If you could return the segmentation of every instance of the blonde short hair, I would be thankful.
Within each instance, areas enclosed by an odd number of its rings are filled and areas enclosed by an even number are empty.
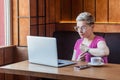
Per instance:
[[[77,16],[76,21],[86,21],[88,25],[90,25],[94,24],[94,20],[95,22],[93,15],[92,17],[91,13],[87,12],[83,12],[81,13]]]

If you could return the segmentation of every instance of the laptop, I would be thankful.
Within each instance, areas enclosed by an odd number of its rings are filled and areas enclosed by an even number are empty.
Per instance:
[[[33,36],[27,36],[28,53],[28,58],[29,62],[33,63],[46,65],[50,66],[59,67],[70,65],[75,64],[75,62],[67,60],[58,59],[57,46],[56,42],[56,38],[52,37],[47,37]]]

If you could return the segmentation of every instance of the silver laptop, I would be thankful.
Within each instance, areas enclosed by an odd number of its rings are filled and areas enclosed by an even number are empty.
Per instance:
[[[75,64],[75,62],[67,60],[58,60],[57,47],[56,42],[56,38],[51,37],[47,37],[33,36],[27,36],[28,53],[29,62],[33,63],[46,65],[51,66],[58,67],[65,66],[73,64]]]

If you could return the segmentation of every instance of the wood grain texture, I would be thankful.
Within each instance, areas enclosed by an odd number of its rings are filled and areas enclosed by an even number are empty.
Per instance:
[[[55,4],[56,2],[55,7],[55,13],[56,19],[55,17],[57,24],[60,20],[61,12],[60,14],[61,10],[61,0],[55,0]]]
[[[45,0],[38,0],[38,16],[44,16],[45,18]]]
[[[70,12],[72,12],[71,9],[71,0],[61,0],[61,20],[65,21],[63,20],[67,21],[65,20],[71,20],[72,13]]]
[[[23,16],[28,17],[30,16],[30,9],[29,4],[30,6],[29,1],[30,0],[19,0],[19,16]]]
[[[32,36],[36,36],[37,34],[37,26],[35,24],[34,26],[30,26],[30,35]]]
[[[13,9],[12,14],[13,14],[12,17],[12,26],[13,24],[12,29],[12,44],[14,45],[18,45],[18,18],[17,20],[18,15],[17,12],[18,14],[17,9],[18,11],[17,7],[18,3],[17,5],[17,0],[12,0],[12,11]]]
[[[13,63],[13,57],[14,53],[13,55],[15,48],[16,47],[8,47],[4,48],[4,64],[8,64]]]
[[[45,25],[45,17],[38,17],[37,21],[38,19],[38,24],[41,25]]]
[[[83,0],[84,2],[84,11],[86,12],[90,12],[94,17],[95,15],[95,0]]]
[[[45,36],[46,32],[45,34],[46,30],[45,32],[45,25],[39,25],[38,28],[39,28],[38,33],[39,31],[38,35],[41,36]]]
[[[29,76],[42,77],[55,79],[70,80],[70,79],[73,80],[81,80],[79,79],[86,80],[119,80],[120,78],[119,76],[120,72],[119,73],[120,69],[120,67],[119,69],[120,65],[118,64],[112,64],[108,63],[103,66],[98,68],[99,67],[90,67],[90,68],[78,71],[77,69],[77,72],[74,68],[74,66],[79,65],[85,65],[88,63],[82,62],[77,62],[77,64],[64,67],[60,68],[57,68],[48,66],[38,65],[32,64],[27,61],[21,61],[23,62],[19,62],[14,64],[7,65],[2,67],[0,67],[0,72],[3,72],[11,74],[25,75]]]
[[[4,49],[2,48],[0,48],[0,65],[3,65],[4,63]]]
[[[24,60],[28,60],[28,54],[27,47],[16,47],[14,54],[13,58],[14,56],[13,61],[16,62],[23,61]]]
[[[107,18],[108,20],[108,12],[109,14],[108,9],[108,0],[96,0],[96,22],[108,22]]]
[[[30,21],[30,25],[37,25],[38,24],[37,21],[38,20],[37,17],[32,18],[31,16]]]
[[[120,0],[109,0],[109,22],[120,22],[120,12],[119,14],[120,6]]]
[[[78,17],[78,13],[79,15],[83,10],[83,0],[72,0],[72,7],[71,5],[72,13],[72,20],[74,20],[75,22],[77,15]]]
[[[30,4],[28,3],[26,3],[30,5],[30,9],[29,7],[26,9],[30,10],[30,16],[37,16],[37,9],[36,4],[37,6],[36,0],[30,0]],[[40,1],[41,1],[42,0],[40,0]]]
[[[30,19],[28,18],[20,18],[19,27],[19,45],[22,46],[26,46],[27,44],[27,40],[26,36],[30,34]]]
[[[55,6],[55,0],[46,0],[46,23],[55,23],[55,16],[56,18],[55,13],[55,8],[56,4]]]
[[[52,38],[53,34],[54,30],[55,32],[55,24],[47,24],[46,27],[46,36],[51,36]]]

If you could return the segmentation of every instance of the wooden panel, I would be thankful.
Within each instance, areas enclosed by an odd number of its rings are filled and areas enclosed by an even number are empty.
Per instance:
[[[30,10],[29,5],[29,0],[19,0],[19,16],[28,16],[29,17],[30,16],[29,13],[30,15],[29,10]]]
[[[12,34],[13,40],[12,38],[13,42],[12,40],[13,45],[18,45],[18,26],[17,13],[17,0],[13,0],[12,7],[13,11],[11,12],[13,13],[12,18],[13,22],[12,20],[13,24],[11,25],[13,25],[12,29],[13,27],[12,31],[13,29]]]
[[[94,27],[94,32],[104,32],[102,33],[106,32],[106,25],[104,24],[95,24]]]
[[[28,76],[18,75],[14,75],[14,80],[30,80],[30,77]]]
[[[37,18],[35,16],[34,18],[30,18],[30,25],[37,25]]]
[[[56,0],[55,12],[56,14],[55,13],[56,17],[56,22],[59,22],[60,21],[60,17],[61,13],[60,15],[61,10],[60,7],[61,9],[60,4],[61,4],[60,1],[62,0]]]
[[[45,16],[45,0],[38,0],[38,16]]]
[[[83,0],[72,0],[72,20],[76,20],[77,15],[83,11]]]
[[[67,20],[71,20],[71,13],[72,15],[71,11],[71,7],[72,9],[71,4],[71,0],[61,0],[61,20],[64,20],[62,21]]]
[[[39,25],[39,34],[37,35],[41,36],[45,36],[45,25]]]
[[[46,23],[55,23],[55,0],[46,0]]]
[[[46,36],[53,36],[53,32],[55,31],[55,24],[47,24],[46,27]]]
[[[5,80],[14,80],[14,77],[13,76],[15,75],[9,74],[5,74]]]
[[[29,59],[28,58],[28,54],[27,47],[16,47],[16,51],[14,55],[14,62],[18,62],[21,61]]]
[[[38,20],[39,23],[37,24],[45,24],[45,18],[43,17],[39,17]]]
[[[109,22],[120,22],[120,12],[119,14],[120,8],[120,0],[109,0]]]
[[[33,25],[35,26],[30,26],[30,35],[36,36],[37,34],[37,30],[38,32],[37,27],[37,25]]]
[[[84,11],[89,12],[94,16],[95,16],[95,0],[83,0],[84,2]]]
[[[13,63],[13,55],[15,48],[13,47],[7,47],[5,48],[4,49],[5,52],[4,55],[5,58],[4,59],[4,64],[8,64]]]
[[[109,33],[120,33],[120,24],[111,24],[110,26],[110,24],[106,26],[106,32]]]
[[[64,23],[60,24],[62,23],[58,24],[60,23],[56,24],[55,30],[58,31],[75,31],[74,28],[74,26],[77,24],[73,23]]]
[[[5,76],[4,78],[5,75],[1,73],[0,74],[0,80],[5,80]]]
[[[0,65],[3,65],[4,63],[4,52],[3,48],[0,48]]]
[[[20,22],[19,27],[20,31],[19,32],[19,39],[20,43],[19,41],[20,46],[26,46],[27,44],[27,40],[26,36],[30,34],[30,25],[29,20],[31,19],[27,18],[20,18]]]
[[[36,10],[37,10],[36,4],[37,6],[36,1],[37,0],[30,0],[30,16],[37,16]],[[28,9],[29,11],[29,8]]]
[[[2,48],[0,48],[0,66],[3,65],[4,65],[4,49]],[[0,80],[4,80],[4,74],[0,73]]]
[[[108,14],[108,9],[107,11],[108,7],[108,0],[96,0],[96,22],[107,22]]]
[[[120,33],[120,24],[112,24],[100,23],[96,23],[94,26],[94,32],[98,32],[109,33]],[[56,24],[56,31],[75,31],[73,27],[77,24],[73,23],[59,23],[61,24]]]

